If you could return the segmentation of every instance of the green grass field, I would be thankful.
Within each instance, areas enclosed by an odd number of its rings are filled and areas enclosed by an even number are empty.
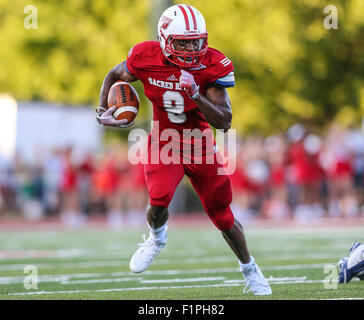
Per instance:
[[[256,297],[251,293],[243,294],[244,283],[235,257],[223,239],[219,231],[215,229],[207,222],[205,227],[176,227],[171,221],[168,231],[168,245],[146,272],[136,275],[129,271],[129,261],[146,230],[142,229],[114,230],[96,228],[92,229],[45,231],[22,231],[0,232],[0,299],[68,299],[175,300],[198,300],[291,299],[364,299],[364,281],[353,281],[348,284],[337,286],[330,278],[336,270],[337,260],[346,255],[353,241],[364,241],[364,227],[312,228],[305,227],[295,228],[268,228],[246,227],[246,235],[251,253],[255,258],[272,287],[273,295],[266,297]],[[26,289],[23,282],[29,274],[23,273],[26,265],[36,266],[38,274],[38,287]]]

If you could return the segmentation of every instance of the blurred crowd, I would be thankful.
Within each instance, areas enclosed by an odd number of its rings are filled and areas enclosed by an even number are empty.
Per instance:
[[[310,221],[324,217],[355,217],[364,214],[364,132],[357,128],[344,128],[334,124],[322,135],[315,134],[300,124],[294,124],[287,132],[266,137],[256,136],[249,136],[239,139],[237,146],[237,167],[231,178],[234,193],[232,207],[234,213],[238,219],[244,220],[256,217],[271,219],[296,219],[300,221]],[[36,165],[27,165],[19,155],[10,162],[0,158],[0,215],[5,214],[20,213],[28,219],[35,220],[45,216],[58,216],[68,225],[82,224],[92,215],[106,217],[112,226],[119,226],[127,220],[137,223],[145,220],[144,214],[148,199],[144,178],[143,165],[131,165],[127,157],[128,153],[127,146],[119,146],[101,153],[80,153],[70,148],[56,149],[37,154]],[[186,188],[191,187],[183,180]]]
[[[364,132],[357,128],[345,128],[333,123],[324,134],[320,136],[308,130],[301,124],[295,124],[284,134],[274,135],[264,138],[257,136],[248,137],[238,143],[237,169],[231,177],[234,191],[233,203],[234,211],[241,219],[248,219],[257,215],[270,219],[276,219],[293,218],[302,222],[306,222],[325,217],[355,217],[364,214]]]
[[[0,213],[21,214],[30,220],[36,220],[45,216],[59,216],[64,224],[71,226],[80,226],[91,216],[106,216],[111,225],[117,227],[125,222],[126,217],[132,222],[139,223],[144,217],[145,207],[148,200],[144,177],[143,165],[131,165],[128,160],[128,149],[119,144],[118,147],[102,153],[81,153],[69,147],[50,150],[38,155],[34,165],[26,165],[22,158],[18,156],[11,162],[0,161]]]

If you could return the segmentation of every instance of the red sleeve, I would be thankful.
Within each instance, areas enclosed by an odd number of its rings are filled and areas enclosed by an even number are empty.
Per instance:
[[[233,62],[227,57],[222,53],[217,50],[210,48],[211,52],[211,57],[210,55],[211,60],[210,79],[211,83],[215,82],[220,85],[226,87],[231,87],[235,85],[234,70]]]
[[[130,49],[126,62],[126,68],[128,72],[137,78],[142,81],[145,76],[145,70],[155,69],[156,65],[161,64],[160,58],[161,52],[160,45],[158,41],[145,41],[135,45],[135,46]]]
[[[140,66],[140,61],[142,53],[144,47],[143,43],[139,43],[130,49],[127,57],[126,64],[127,71],[132,75],[138,78],[138,74],[140,69],[139,64]]]

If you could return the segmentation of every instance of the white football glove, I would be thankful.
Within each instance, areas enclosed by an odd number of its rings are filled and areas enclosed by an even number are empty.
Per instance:
[[[113,127],[126,128],[134,124],[134,121],[133,121],[129,123],[127,119],[118,120],[114,118],[113,114],[116,109],[116,106],[112,106],[111,108],[107,109],[103,107],[98,107],[95,109],[98,114],[97,113],[96,119],[98,123],[102,126],[109,126]]]

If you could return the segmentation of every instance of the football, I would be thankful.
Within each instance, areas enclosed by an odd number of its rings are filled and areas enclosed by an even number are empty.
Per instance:
[[[129,83],[121,81],[116,81],[111,87],[108,94],[108,108],[109,108],[115,105],[117,109],[114,111],[113,115],[117,120],[127,119],[129,123],[133,121],[137,115],[139,110],[139,98],[137,93],[135,89]]]

